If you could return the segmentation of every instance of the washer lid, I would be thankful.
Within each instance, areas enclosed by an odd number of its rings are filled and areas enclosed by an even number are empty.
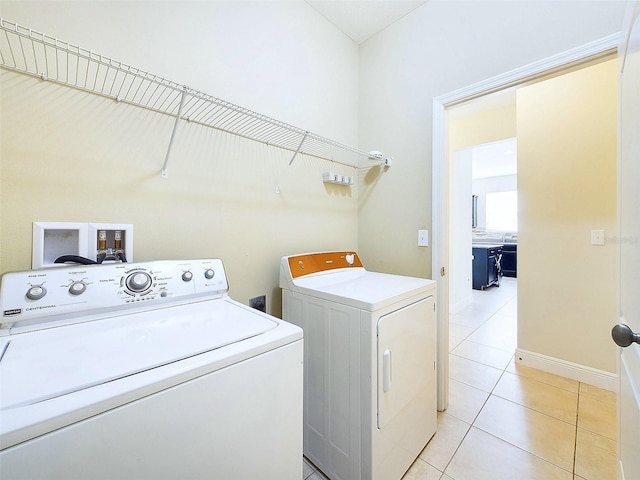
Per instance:
[[[276,328],[279,323],[269,317],[220,299],[93,321],[11,336],[0,362],[0,408],[3,409],[31,404],[67,394],[151,369],[248,339]]]

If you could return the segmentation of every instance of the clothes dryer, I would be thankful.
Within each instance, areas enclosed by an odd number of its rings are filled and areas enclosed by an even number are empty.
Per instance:
[[[282,289],[283,319],[300,326],[304,332],[304,454],[332,480],[400,480],[435,432],[437,424],[436,397],[436,283],[432,280],[366,271],[356,252],[323,252],[282,257],[279,283]]]

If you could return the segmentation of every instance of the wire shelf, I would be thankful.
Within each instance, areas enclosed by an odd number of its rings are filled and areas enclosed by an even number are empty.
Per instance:
[[[308,155],[355,168],[358,167],[357,157],[370,157],[368,152],[343,144],[179,84],[69,43],[0,18],[0,65],[4,68],[53,82],[175,117],[176,121],[163,167],[163,176],[166,176],[167,163],[178,123],[182,120],[201,125],[293,152],[290,165],[298,154]],[[343,161],[345,154],[354,161]]]

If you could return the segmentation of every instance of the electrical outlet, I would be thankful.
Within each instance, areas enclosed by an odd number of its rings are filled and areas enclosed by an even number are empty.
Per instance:
[[[266,313],[266,297],[265,295],[261,295],[250,299],[249,301],[249,305],[250,307]]]

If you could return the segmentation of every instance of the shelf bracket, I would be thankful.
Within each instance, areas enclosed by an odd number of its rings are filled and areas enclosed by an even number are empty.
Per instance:
[[[164,179],[168,178],[168,174],[167,167],[170,154],[172,147],[173,142],[176,134],[177,128],[181,118],[184,105],[187,95],[187,87],[183,86],[183,91],[181,95],[181,99],[176,118],[168,146],[167,151],[162,169],[161,176]]]
[[[309,133],[309,131],[305,131],[304,135],[297,149],[294,153],[289,163],[289,167],[292,164],[295,158],[298,154],[300,151]]]

